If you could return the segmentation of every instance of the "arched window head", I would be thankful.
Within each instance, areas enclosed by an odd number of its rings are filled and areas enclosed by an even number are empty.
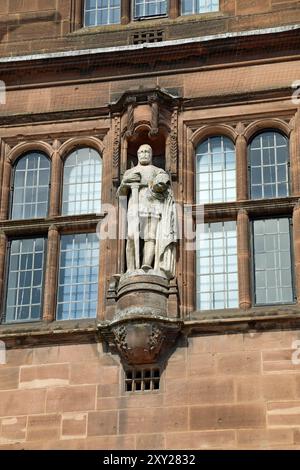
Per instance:
[[[11,219],[20,219],[41,218],[46,217],[48,213],[49,197],[50,171],[50,161],[42,152],[30,152],[18,159],[14,167],[13,182]]]
[[[75,215],[93,213],[99,213],[101,208],[101,199],[102,161],[98,152],[91,148],[80,148],[71,153],[67,158],[65,162],[64,169],[63,196],[62,205],[62,215]]]
[[[236,167],[235,148],[233,143],[229,138],[221,136],[214,136],[207,139],[198,146],[196,152],[196,200],[197,204],[202,204],[232,201],[236,199]]]
[[[289,173],[288,169],[289,157],[289,152],[288,147],[289,143],[287,137],[276,131],[269,131],[258,134],[251,142],[249,148],[250,185],[251,198],[256,199],[284,197],[289,196]]]

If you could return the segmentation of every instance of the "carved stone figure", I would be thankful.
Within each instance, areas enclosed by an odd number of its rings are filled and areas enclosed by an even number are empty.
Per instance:
[[[138,165],[125,172],[118,193],[122,195],[129,195],[127,219],[128,228],[126,252],[127,270],[128,274],[139,271],[156,274],[170,279],[175,276],[176,247],[177,235],[177,221],[175,203],[168,174],[162,169],[152,165],[152,147],[146,143],[138,148]]]

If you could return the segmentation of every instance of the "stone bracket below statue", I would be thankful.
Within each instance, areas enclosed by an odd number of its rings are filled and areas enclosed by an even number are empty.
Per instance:
[[[112,348],[118,351],[124,361],[129,364],[147,364],[156,362],[159,358],[176,339],[181,329],[181,322],[178,317],[178,292],[176,280],[169,281],[162,276],[140,272],[113,276],[108,290],[106,315],[107,321],[104,326],[99,326],[101,333]]]
[[[174,345],[179,335],[182,328],[182,322],[163,318],[156,318],[152,316],[143,316],[132,319],[128,318],[114,321],[105,325],[99,325],[99,331],[101,335],[109,345],[112,352],[118,352],[124,363],[130,365],[153,364],[159,362],[170,350]]]

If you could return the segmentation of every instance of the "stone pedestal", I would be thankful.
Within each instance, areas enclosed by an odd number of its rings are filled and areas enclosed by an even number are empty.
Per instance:
[[[173,297],[175,288],[177,297],[177,289],[176,282],[169,282],[166,278],[156,275],[136,272],[121,277],[115,276],[110,284],[108,295],[108,301],[111,320],[102,331],[102,333],[110,345],[119,352],[124,362],[131,365],[157,363],[162,355],[176,340],[181,329],[181,321],[174,317]],[[171,312],[167,311],[172,304]]]

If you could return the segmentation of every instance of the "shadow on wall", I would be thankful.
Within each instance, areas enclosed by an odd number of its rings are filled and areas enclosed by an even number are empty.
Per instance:
[[[34,23],[46,22],[50,22],[61,23],[62,17],[60,13],[56,11],[49,13],[42,12],[38,14],[36,13],[29,13],[23,16],[22,15],[16,20],[10,20],[0,21],[0,43],[3,39],[8,31],[14,31],[26,24],[30,23],[34,27]]]

